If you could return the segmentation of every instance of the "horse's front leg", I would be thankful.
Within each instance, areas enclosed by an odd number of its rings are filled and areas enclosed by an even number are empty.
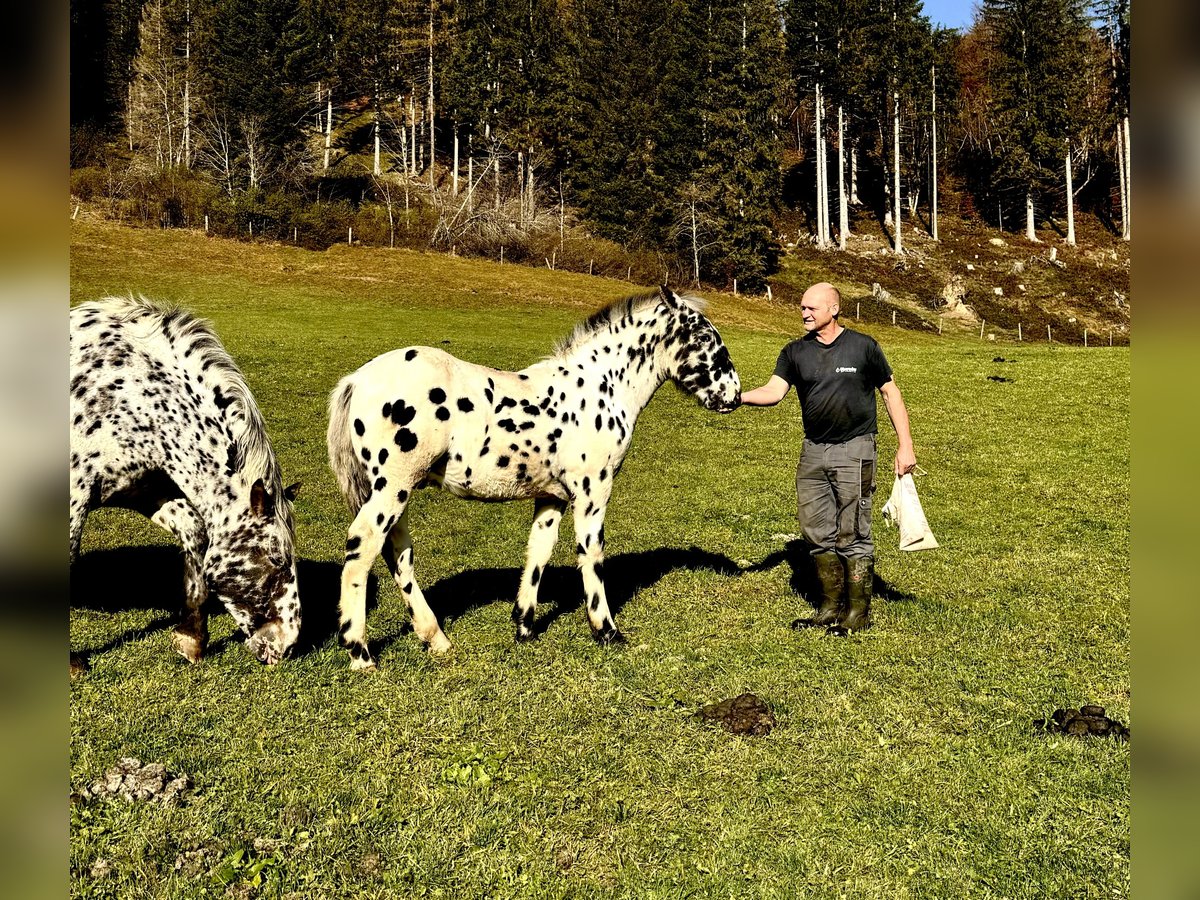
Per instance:
[[[625,638],[616,627],[607,602],[603,579],[604,516],[607,496],[597,496],[594,492],[590,497],[585,493],[576,493],[573,507],[577,558],[582,575],[588,619],[595,639],[601,646],[624,642]]]
[[[186,498],[176,498],[165,503],[149,516],[152,521],[175,535],[182,545],[184,558],[184,599],[180,622],[171,636],[174,649],[190,662],[196,663],[202,656],[208,640],[207,617],[204,608],[208,593],[207,583],[203,573],[203,561],[208,545],[207,530],[197,511]]]
[[[339,640],[351,656],[350,669],[375,669],[375,664],[366,642],[366,596],[369,573],[375,559],[380,553],[391,530],[404,515],[411,488],[399,488],[387,485],[386,479],[380,478],[376,489],[359,511],[349,529],[346,543],[339,604]]]
[[[516,630],[515,638],[518,643],[536,639],[533,627],[539,584],[558,538],[558,530],[566,505],[563,501],[553,498],[542,498],[535,501],[534,519],[528,541],[526,561],[512,615]]]

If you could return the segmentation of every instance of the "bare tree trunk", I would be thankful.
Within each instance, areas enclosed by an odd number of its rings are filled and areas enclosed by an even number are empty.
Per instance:
[[[327,94],[327,106],[325,126],[324,157],[323,168],[327,171],[330,166],[332,125],[332,89]]]
[[[381,116],[379,92],[379,84],[375,81],[373,98],[374,108],[374,118],[373,129],[374,133],[373,174],[377,176],[381,175]]]
[[[417,166],[417,130],[415,104],[412,96],[410,93],[408,109],[408,115],[411,126],[411,155],[410,162],[411,166],[410,175],[415,177],[418,171]]]
[[[1026,199],[1026,236],[1029,241],[1035,243],[1040,243],[1040,239],[1037,237],[1035,227],[1035,209],[1032,188],[1027,190]]]
[[[435,128],[434,57],[434,14],[436,7],[435,0],[430,1],[428,59],[428,107],[429,149],[429,177],[431,190],[436,189],[435,172],[435,143],[436,139]]]
[[[494,169],[495,177],[494,179],[495,195],[494,199],[495,203],[495,209],[499,211],[501,203],[501,167],[500,163],[499,152],[497,151],[494,162]]]
[[[185,9],[186,24],[185,39],[184,71],[183,114],[183,147],[182,162],[184,167],[191,169],[192,159],[190,90],[191,84],[190,49],[191,26],[190,13],[190,0],[188,0]]]
[[[408,148],[409,144],[408,129],[406,117],[402,115],[400,130],[401,131],[400,140],[402,171],[405,177],[408,177],[410,169]]]
[[[1132,203],[1131,176],[1130,117],[1126,115],[1123,120],[1125,180],[1126,201],[1125,210],[1125,216],[1123,224],[1123,238],[1129,241],[1131,237],[1131,211]]]
[[[690,204],[691,220],[691,230],[693,257],[694,277],[694,283],[698,288],[700,284],[700,275],[698,245],[698,238],[696,212],[696,201],[693,199]]]
[[[848,209],[845,180],[844,125],[843,107],[839,104],[838,111],[838,179],[839,201],[839,246],[841,250],[845,250],[847,246],[847,239],[849,232]]]
[[[931,78],[932,82],[931,97],[931,108],[932,166],[930,191],[931,199],[931,235],[934,241],[939,241],[938,224],[938,173],[937,169],[938,161],[936,92],[936,67],[931,65]]]
[[[902,222],[901,214],[900,153],[899,97],[898,92],[894,92],[894,186],[893,190],[894,216],[895,253],[899,255],[903,253]]]
[[[529,220],[533,222],[536,216],[535,189],[535,168],[533,156],[533,148],[528,148],[527,163],[527,177],[526,182],[528,197],[526,207]]]
[[[452,193],[456,198],[459,193],[459,136],[457,124],[454,125],[453,149]]]
[[[473,215],[473,189],[474,185],[473,170],[473,156],[469,154],[468,159],[467,197],[467,207],[469,215]]]
[[[857,206],[861,205],[861,201],[858,195],[857,186],[858,186],[857,175],[857,143],[856,141],[851,144],[850,161],[850,204]]]
[[[1070,146],[1068,142],[1065,158],[1065,171],[1067,214],[1067,232],[1066,243],[1072,246],[1076,245],[1073,190],[1073,178]]]
[[[522,151],[517,151],[517,158],[518,204],[518,222],[523,226],[525,218],[525,193],[524,180],[525,176],[524,165],[524,156]]]
[[[823,99],[820,83],[815,89],[815,154],[817,209],[817,247],[825,250],[829,243],[828,210],[828,186],[825,165],[826,159],[823,128]]]
[[[1127,240],[1129,235],[1129,220],[1128,199],[1126,180],[1126,168],[1123,127],[1119,123],[1116,130],[1116,144],[1122,228],[1122,237]]]

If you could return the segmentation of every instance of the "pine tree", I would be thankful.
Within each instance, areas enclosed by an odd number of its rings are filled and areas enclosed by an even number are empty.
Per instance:
[[[777,105],[784,41],[775,5],[771,0],[711,0],[700,6],[704,43],[699,97],[702,139],[695,182],[706,194],[717,223],[717,272],[717,281],[732,286],[734,281],[748,291],[763,291],[767,278],[777,267],[779,249],[771,227],[780,185],[777,142],[771,117]]]
[[[995,142],[992,148],[993,176],[1001,192],[1024,197],[1027,238],[1036,242],[1036,211],[1044,196],[1056,190],[1065,148],[1077,128],[1085,87],[1080,75],[1087,59],[1085,0],[984,0],[984,17],[996,59],[990,75]]]
[[[306,59],[308,31],[302,27],[303,19],[299,0],[210,0],[204,4],[193,1],[193,43],[202,95],[197,102],[205,121],[204,139],[210,144],[230,146],[240,178],[257,188],[278,175],[282,160],[291,156],[302,138],[300,126],[311,101],[302,60]],[[201,154],[211,159],[213,147],[203,149]]]
[[[698,89],[696,19],[691,4],[677,0],[584,0],[576,5],[570,28],[578,75],[564,96],[567,149],[571,165],[565,181],[589,222],[604,236],[639,247],[661,247],[674,224],[676,194],[695,167],[700,124],[693,108]]]

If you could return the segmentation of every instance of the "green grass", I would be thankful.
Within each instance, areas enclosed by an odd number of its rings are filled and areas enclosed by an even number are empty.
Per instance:
[[[212,655],[193,667],[171,653],[167,621],[180,590],[169,538],[136,516],[101,510],[89,522],[71,610],[71,649],[91,653],[91,670],[71,682],[71,786],[85,785],[126,754],[192,775],[197,788],[183,807],[93,803],[72,809],[71,885],[74,896],[455,897],[1109,897],[1129,894],[1129,745],[1035,734],[1030,723],[1058,707],[1095,702],[1129,721],[1129,350],[996,344],[877,328],[913,416],[922,500],[942,549],[903,556],[876,513],[878,569],[893,598],[876,600],[876,628],[845,641],[788,629],[806,607],[793,593],[781,535],[795,531],[793,472],[802,432],[793,394],[778,408],[715,416],[666,387],[642,415],[607,518],[608,578],[629,647],[602,651],[590,640],[565,532],[543,587],[539,616],[553,618],[539,643],[515,646],[509,615],[531,512],[528,504],[469,504],[432,491],[419,494],[412,510],[418,574],[432,602],[453,611],[445,626],[457,652],[445,662],[431,659],[408,628],[402,601],[380,562],[378,604],[367,620],[380,671],[354,674],[332,639],[272,670],[261,667],[232,636],[230,617],[215,615]],[[209,317],[245,373],[265,416],[287,479],[305,482],[295,510],[304,602],[314,615],[333,606],[347,519],[324,456],[324,402],[336,379],[385,349],[422,342],[492,366],[521,367],[545,354],[579,317],[632,289],[622,282],[410,252],[340,248],[321,253],[76,222],[72,235],[72,301],[128,290],[179,302]],[[782,343],[801,329],[794,307],[717,295],[710,309],[749,387],[766,380]],[[768,737],[734,737],[691,718],[698,705],[750,690],[767,700],[780,722]],[[182,853],[200,849],[199,865],[175,867]],[[881,457],[894,453],[894,435],[883,426]]]

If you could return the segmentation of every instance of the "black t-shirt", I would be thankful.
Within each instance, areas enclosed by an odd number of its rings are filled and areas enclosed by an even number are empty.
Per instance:
[[[820,342],[814,331],[788,344],[780,353],[774,373],[795,387],[801,404],[804,432],[807,439],[822,443],[840,443],[862,435],[876,433],[877,425],[875,390],[891,380],[892,372],[878,343],[867,335],[845,328],[833,342],[827,345]]]

